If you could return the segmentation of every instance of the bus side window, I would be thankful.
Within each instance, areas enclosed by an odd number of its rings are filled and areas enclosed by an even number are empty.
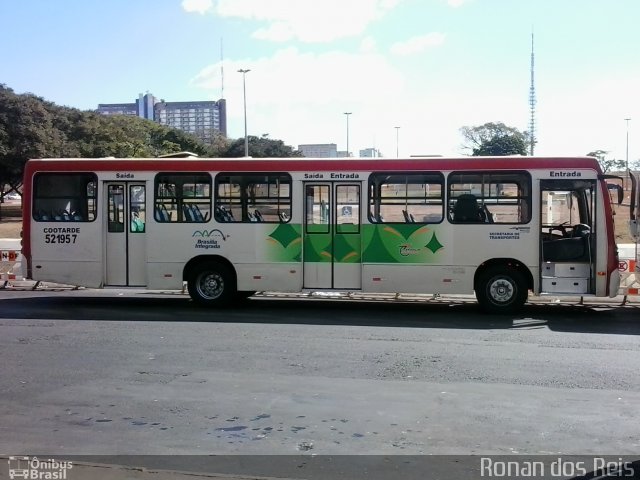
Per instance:
[[[72,173],[57,173],[41,172],[34,175],[33,209],[32,214],[35,221],[83,222],[93,221],[96,216],[96,175],[84,172]]]
[[[248,223],[266,223],[287,222],[291,211],[292,200],[291,195],[292,178],[288,173],[278,172],[267,173],[253,172],[236,172],[232,173],[221,173],[216,176],[215,182],[214,215],[217,222]],[[283,218],[282,212],[286,212],[287,217]]]
[[[448,195],[450,208],[449,215],[450,221],[454,223],[524,224],[531,220],[531,205],[532,201],[531,190],[531,176],[528,172],[515,170],[495,172],[475,171],[453,172],[448,176]]]

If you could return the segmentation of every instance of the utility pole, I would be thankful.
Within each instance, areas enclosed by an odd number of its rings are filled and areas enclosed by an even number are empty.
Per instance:
[[[343,112],[346,117],[346,156],[348,157],[350,156],[349,149],[349,116],[353,113],[351,112]]]
[[[251,71],[248,69],[239,69],[238,72],[243,74],[243,85],[244,107],[244,126],[245,148],[245,157],[249,156],[248,142],[247,129],[247,118],[246,95],[246,73]]]

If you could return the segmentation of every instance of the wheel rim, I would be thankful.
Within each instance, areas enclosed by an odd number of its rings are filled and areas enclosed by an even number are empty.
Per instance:
[[[500,277],[492,279],[488,286],[488,297],[495,303],[500,304],[504,304],[512,301],[516,294],[516,287],[514,283],[507,279]]]
[[[197,277],[196,286],[197,291],[200,296],[205,299],[212,300],[221,296],[225,288],[223,276],[216,272],[204,272]]]

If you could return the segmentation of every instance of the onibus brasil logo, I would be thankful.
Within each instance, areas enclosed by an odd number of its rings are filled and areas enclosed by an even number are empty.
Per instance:
[[[8,458],[9,472],[9,479],[18,479],[57,480],[63,480],[67,479],[67,471],[72,469],[73,465],[71,461],[58,461],[52,458],[41,460],[36,457],[22,456],[11,456]]]

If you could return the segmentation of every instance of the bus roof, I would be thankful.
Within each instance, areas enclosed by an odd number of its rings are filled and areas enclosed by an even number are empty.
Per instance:
[[[573,169],[590,169],[602,173],[597,160],[592,157],[547,157],[502,156],[498,157],[474,157],[384,158],[308,158],[300,157],[278,158],[106,158],[77,158],[39,159],[29,160],[25,167],[25,174],[40,171],[233,171],[299,172],[314,171],[416,171],[428,169],[437,171],[466,170],[527,170],[556,168]]]

